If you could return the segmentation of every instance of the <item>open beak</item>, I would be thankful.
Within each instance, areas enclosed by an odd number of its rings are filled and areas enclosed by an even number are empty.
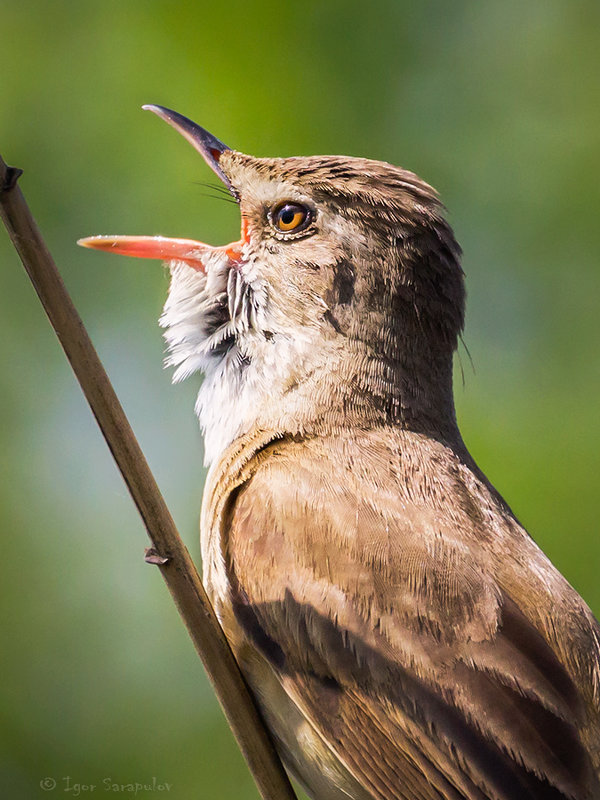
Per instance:
[[[191,267],[201,272],[205,271],[207,257],[218,252],[223,252],[233,262],[239,262],[242,257],[242,250],[243,240],[220,247],[215,247],[193,240],[155,236],[115,235],[98,235],[80,239],[76,242],[80,246],[129,256],[167,261],[184,261]]]
[[[242,244],[247,240],[247,229],[243,219],[241,241],[217,248],[194,240],[156,236],[106,235],[86,237],[76,242],[81,246],[130,256],[171,261],[183,261],[199,271],[204,271],[206,256],[217,251],[223,251],[233,261],[238,261],[241,257]],[[230,149],[200,126],[175,111],[157,105],[144,105],[143,109],[152,111],[181,133],[204,158],[207,163],[223,182],[235,199],[239,201],[239,195],[219,165],[221,154]]]

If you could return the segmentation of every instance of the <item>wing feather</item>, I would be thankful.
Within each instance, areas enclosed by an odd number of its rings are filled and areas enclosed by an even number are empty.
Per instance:
[[[597,629],[579,617],[579,638],[553,643],[542,625],[525,612],[522,596],[531,565],[510,547],[528,547],[529,559],[540,556],[539,572],[549,569],[546,561],[502,505],[489,498],[487,527],[465,501],[459,511],[442,497],[438,486],[424,491],[414,476],[398,481],[402,466],[376,452],[377,461],[388,465],[366,489],[363,475],[356,475],[355,460],[322,457],[304,443],[292,442],[286,447],[281,442],[233,497],[227,517],[226,558],[236,619],[254,645],[268,661],[289,697],[357,781],[377,800],[587,800],[600,796],[600,787],[587,741],[600,742],[597,706],[590,705],[589,664],[598,664]],[[567,664],[560,648],[582,650]],[[545,599],[550,615],[554,598],[549,587]],[[583,603],[564,581],[572,595],[571,604]],[[490,544],[493,526],[501,542]],[[573,674],[572,661],[582,664],[579,674]],[[471,502],[481,508],[481,496]]]

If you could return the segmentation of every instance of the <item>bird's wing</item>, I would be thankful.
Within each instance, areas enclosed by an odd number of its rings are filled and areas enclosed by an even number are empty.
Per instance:
[[[443,490],[404,470],[400,481],[378,476],[395,473],[387,453],[372,452],[354,460],[351,450],[336,454],[316,451],[301,443],[279,444],[231,497],[224,545],[236,616],[246,633],[271,664],[289,697],[359,783],[377,800],[589,800],[600,796],[599,783],[581,732],[589,722],[589,707],[557,652],[520,608],[519,599],[506,592],[485,555],[485,533],[465,529],[475,510],[462,514],[440,495]],[[378,473],[373,458],[382,462]]]

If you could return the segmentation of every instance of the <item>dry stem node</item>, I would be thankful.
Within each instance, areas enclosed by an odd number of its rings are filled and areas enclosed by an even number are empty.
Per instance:
[[[157,565],[162,566],[166,564],[170,561],[170,557],[164,557],[159,554],[154,547],[145,547],[144,558],[145,562],[152,565]]]

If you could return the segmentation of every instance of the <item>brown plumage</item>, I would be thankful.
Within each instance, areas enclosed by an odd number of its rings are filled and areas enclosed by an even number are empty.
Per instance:
[[[205,430],[210,471],[205,490],[201,522],[205,581],[228,638],[288,766],[316,800],[591,800],[600,796],[600,630],[588,607],[539,549],[469,456],[456,425],[452,393],[452,358],[463,323],[464,292],[459,249],[434,191],[411,173],[381,162],[341,157],[257,159],[231,151],[172,112],[154,108],[193,141],[239,200],[244,221],[242,242],[221,251],[199,244],[171,262],[172,283],[162,322],[180,378],[199,368],[207,374],[196,406]],[[297,229],[283,230],[295,207],[308,212]],[[131,242],[113,236],[105,247],[133,253]]]

